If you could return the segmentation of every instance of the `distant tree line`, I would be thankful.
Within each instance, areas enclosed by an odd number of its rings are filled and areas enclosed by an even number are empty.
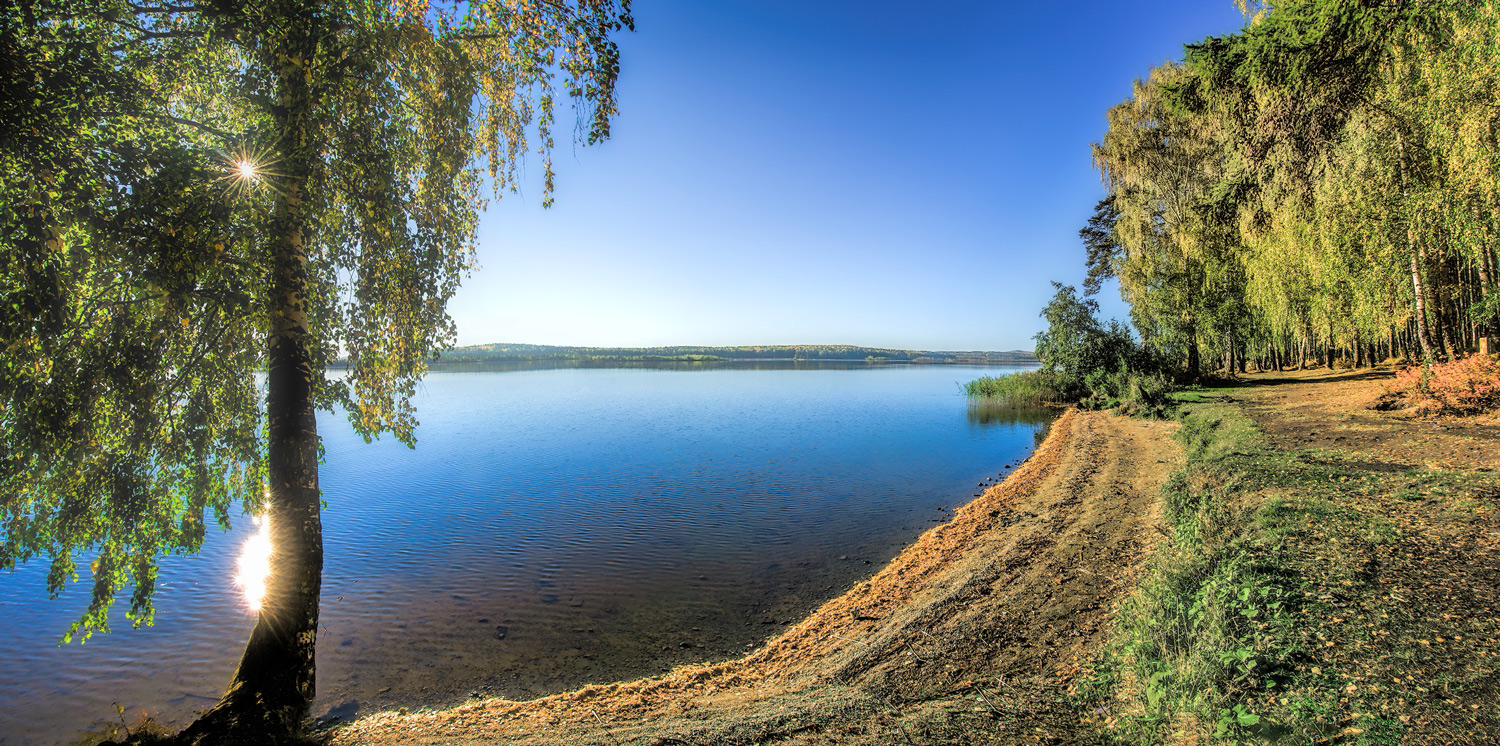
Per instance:
[[[1086,294],[1096,292],[1107,278],[1117,278],[1142,347],[1180,372],[1244,371],[1248,361],[1273,370],[1310,364],[1363,366],[1388,358],[1431,361],[1457,358],[1500,330],[1500,272],[1495,247],[1500,235],[1500,14],[1495,1],[1374,2],[1367,0],[1280,0],[1240,5],[1252,18],[1240,32],[1188,45],[1184,62],[1163,65],[1135,84],[1132,97],[1108,110],[1108,131],[1092,152],[1109,192],[1081,233],[1087,248]]]
[[[485,344],[452,349],[441,352],[434,360],[434,364],[527,361],[586,361],[671,362],[757,360],[855,361],[948,364],[1036,363],[1036,358],[1028,351],[930,351],[902,350],[840,345],[788,345],[720,347],[698,346],[636,347],[611,348],[514,344]]]

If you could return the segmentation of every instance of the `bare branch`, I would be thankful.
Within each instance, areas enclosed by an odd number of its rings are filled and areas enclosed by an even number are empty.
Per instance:
[[[218,129],[209,125],[180,117],[165,114],[143,113],[139,116],[143,116],[168,121],[197,129],[208,134],[214,135],[225,140],[236,140],[243,138],[243,133],[233,133]]]
[[[196,5],[188,4],[179,5],[179,4],[164,3],[159,6],[152,7],[131,2],[126,2],[127,6],[136,13],[147,14],[188,14],[204,12],[205,8]]]

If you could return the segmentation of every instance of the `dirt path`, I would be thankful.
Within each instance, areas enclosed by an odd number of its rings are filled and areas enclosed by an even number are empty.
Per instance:
[[[1065,743],[1083,735],[1067,694],[1081,655],[1102,641],[1109,611],[1130,587],[1160,522],[1158,496],[1165,476],[1180,466],[1182,455],[1169,436],[1173,424],[1131,420],[1104,413],[1068,412],[1053,425],[1052,432],[1027,463],[902,552],[886,567],[747,657],[705,667],[684,667],[657,678],[595,686],[527,702],[488,699],[437,712],[373,714],[333,733],[334,744],[716,744],[793,743],[800,744]]]

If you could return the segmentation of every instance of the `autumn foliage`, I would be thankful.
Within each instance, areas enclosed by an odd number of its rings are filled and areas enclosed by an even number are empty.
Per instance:
[[[1411,367],[1399,371],[1389,393],[1401,397],[1419,413],[1463,415],[1483,413],[1500,409],[1500,359],[1489,355],[1473,355],[1453,362]]]

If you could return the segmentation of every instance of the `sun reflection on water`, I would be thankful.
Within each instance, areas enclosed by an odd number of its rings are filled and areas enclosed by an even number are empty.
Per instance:
[[[264,597],[269,569],[269,562],[272,549],[269,531],[269,516],[253,518],[254,523],[259,526],[259,531],[247,539],[243,545],[237,563],[238,570],[233,581],[242,589],[247,605],[252,612],[259,612]]]

